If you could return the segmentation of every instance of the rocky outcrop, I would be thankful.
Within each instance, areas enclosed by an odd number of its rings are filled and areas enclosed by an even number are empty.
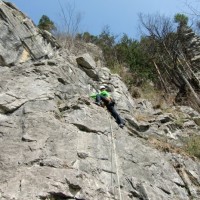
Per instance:
[[[42,31],[35,27],[32,21],[21,12],[12,4],[10,2],[6,2],[0,1],[0,42],[1,40],[0,47],[0,65],[13,65],[17,62],[24,62],[31,58],[36,60],[43,57],[51,57],[54,55],[55,51],[59,46],[55,39],[51,34],[45,31]]]
[[[186,26],[184,26],[180,28],[179,27],[178,31],[181,43],[181,45],[185,54],[185,55],[191,63],[191,65],[193,69],[196,73],[198,72],[198,68],[200,61],[200,37],[196,34],[195,33],[192,29]]]
[[[32,60],[22,63],[14,62],[14,66],[10,67],[5,64],[0,67],[0,195],[0,200],[42,200],[53,199],[58,200],[65,199],[94,200],[119,199],[134,200],[145,199],[159,200],[163,199],[174,200],[182,200],[199,199],[200,187],[200,162],[196,159],[166,146],[166,140],[178,148],[183,145],[182,139],[189,137],[190,133],[199,134],[199,124],[200,114],[188,107],[175,107],[165,111],[155,110],[147,100],[133,100],[125,85],[118,75],[113,74],[100,62],[90,54],[73,55],[60,50],[51,59],[45,58],[36,61]],[[109,86],[111,93],[117,102],[116,109],[126,121],[125,129],[120,129],[113,119],[105,109],[94,104],[93,100],[89,98],[89,94],[98,90],[99,84],[105,84]]]

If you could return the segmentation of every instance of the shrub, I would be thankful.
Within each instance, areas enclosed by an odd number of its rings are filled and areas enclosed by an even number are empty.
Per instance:
[[[191,155],[192,155],[200,159],[200,136],[196,136],[198,135],[194,136],[191,136],[188,140],[187,138],[185,150]]]

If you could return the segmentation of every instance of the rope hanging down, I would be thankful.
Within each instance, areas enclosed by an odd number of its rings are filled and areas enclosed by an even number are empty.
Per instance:
[[[122,200],[122,197],[120,185],[120,181],[118,167],[117,156],[116,152],[116,148],[114,138],[113,130],[111,122],[111,118],[109,117],[110,126],[111,138],[111,143],[113,150],[115,158],[116,171],[117,181],[118,186],[119,200]],[[112,151],[111,149],[111,168],[112,166],[112,162],[113,160],[112,155],[113,157]],[[112,184],[112,174],[111,176],[111,186]]]

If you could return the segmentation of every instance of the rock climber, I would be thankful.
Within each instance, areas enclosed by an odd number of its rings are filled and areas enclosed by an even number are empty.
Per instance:
[[[99,106],[103,106],[102,107],[106,106],[107,109],[115,119],[120,128],[123,128],[125,124],[124,120],[122,119],[116,111],[114,107],[115,103],[115,102],[108,91],[107,91],[105,86],[103,85],[99,87],[100,91],[101,92],[90,95],[91,97],[95,99],[95,104]]]

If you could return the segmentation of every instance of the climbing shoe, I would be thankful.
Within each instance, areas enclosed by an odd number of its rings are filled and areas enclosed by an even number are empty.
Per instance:
[[[101,103],[99,102],[95,102],[96,105],[101,106]]]
[[[124,124],[121,123],[120,125],[119,123],[119,127],[122,128],[124,127]]]

